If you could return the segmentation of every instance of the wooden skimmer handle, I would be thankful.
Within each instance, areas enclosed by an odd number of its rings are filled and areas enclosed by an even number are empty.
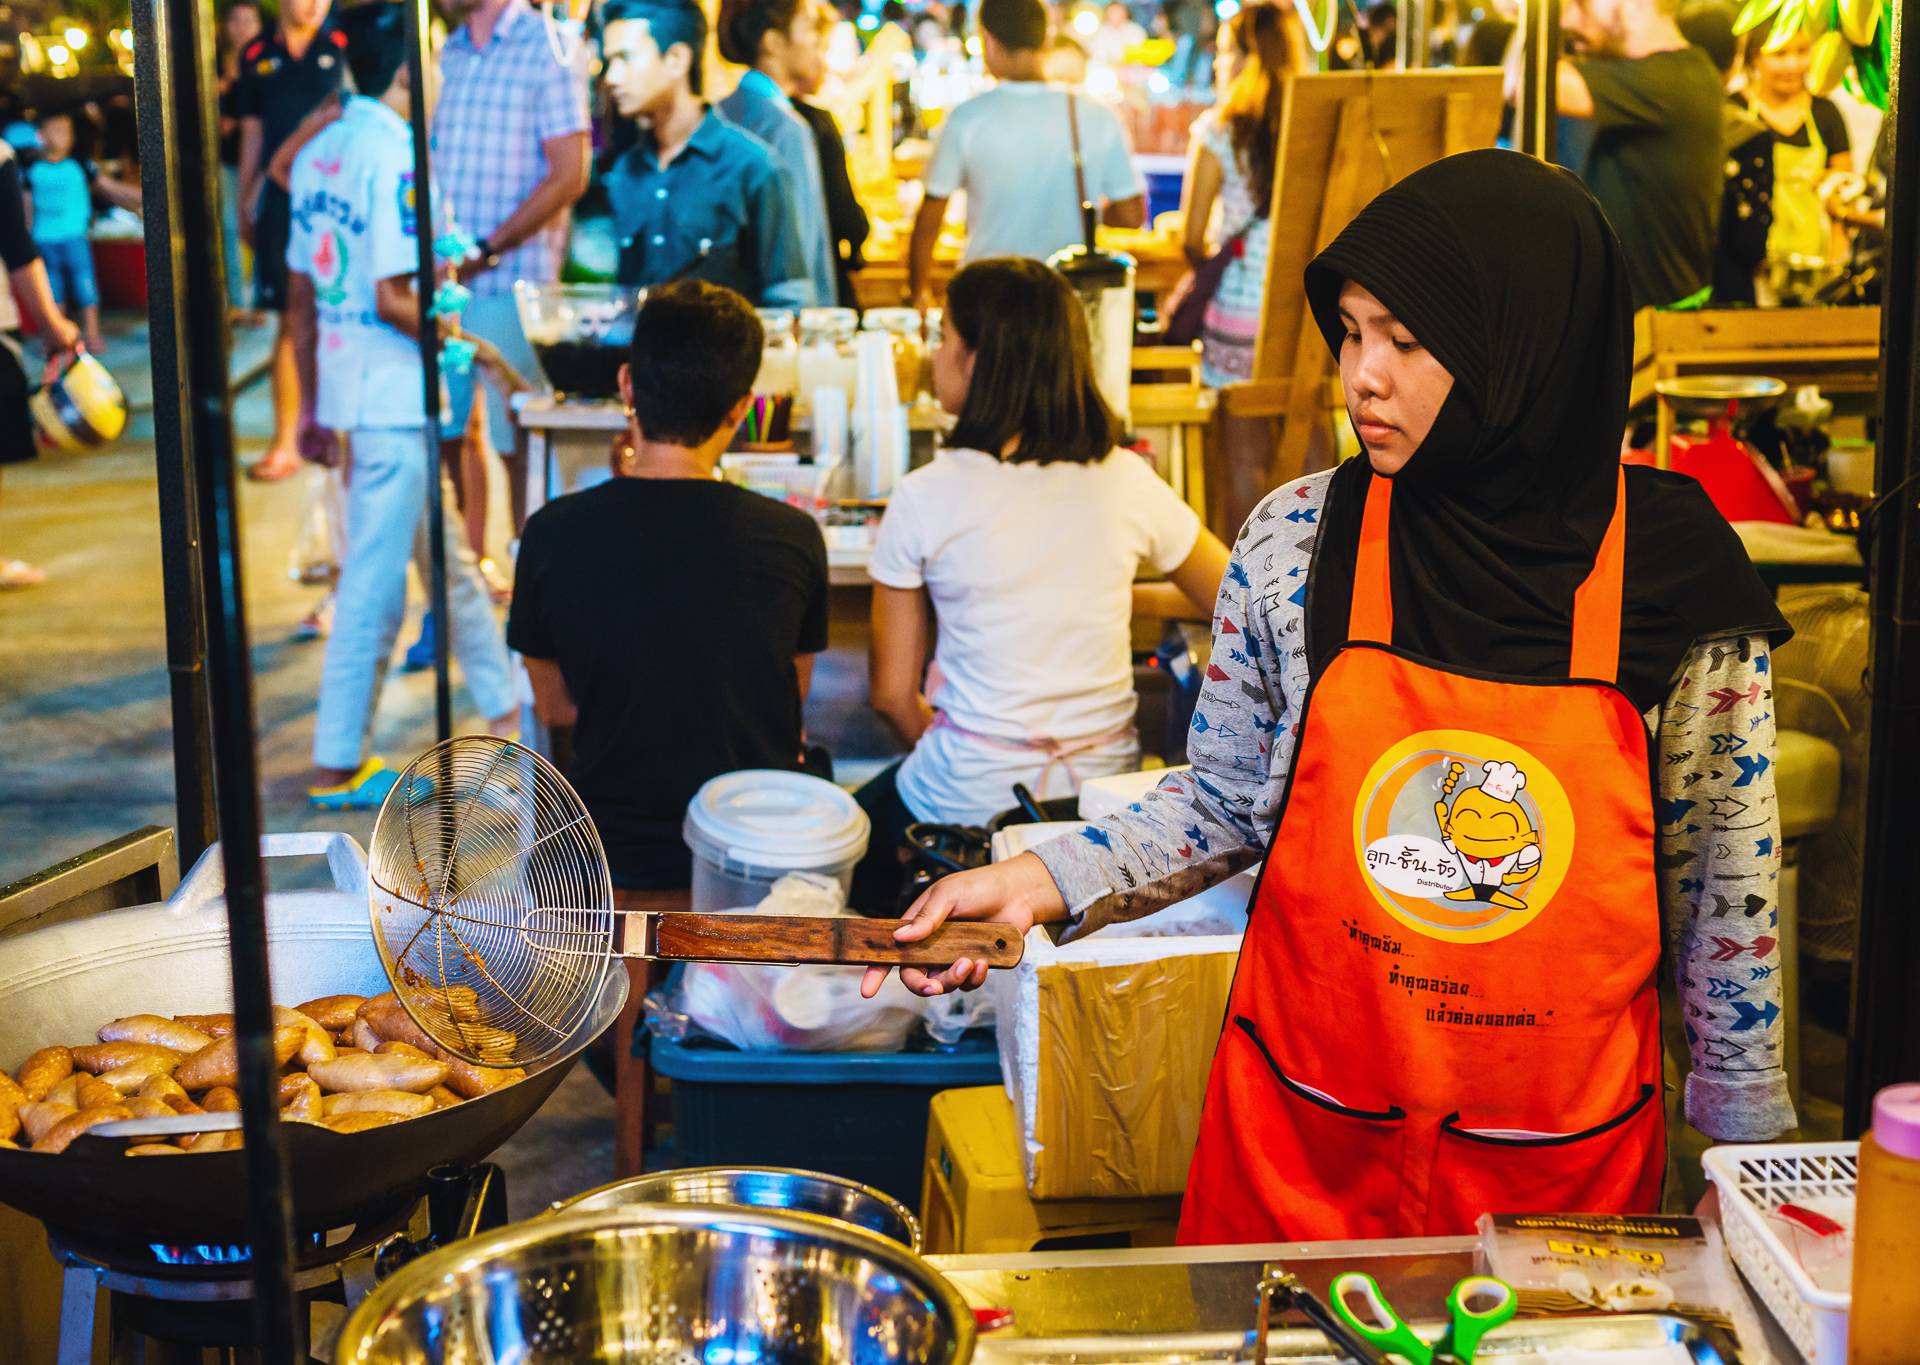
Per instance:
[[[947,966],[963,956],[999,969],[1018,965],[1024,950],[1023,938],[1007,925],[995,923],[947,922],[925,940],[899,944],[892,936],[903,920],[847,917],[803,917],[663,912],[634,916],[644,920],[641,955],[662,960],[748,963]]]

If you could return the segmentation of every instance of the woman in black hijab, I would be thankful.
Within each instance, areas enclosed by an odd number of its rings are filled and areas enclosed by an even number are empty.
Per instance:
[[[1307,298],[1333,352],[1365,456],[1271,493],[1244,527],[1216,611],[1213,649],[1189,744],[1192,772],[1172,774],[1141,804],[1014,860],[934,884],[901,937],[922,938],[947,917],[1060,924],[1064,939],[1152,912],[1267,855],[1201,1128],[1182,1236],[1217,1241],[1463,1231],[1479,1211],[1536,1208],[1643,1211],[1657,1195],[1661,1129],[1652,982],[1662,940],[1672,950],[1693,1059],[1685,1116],[1718,1140],[1767,1140],[1794,1124],[1781,1063],[1775,887],[1779,853],[1768,649],[1788,631],[1729,527],[1689,478],[1620,464],[1632,332],[1619,244],[1594,200],[1569,174],[1515,153],[1484,150],[1435,162],[1378,196],[1307,269]],[[985,968],[963,960],[942,973],[902,975],[924,993],[979,985]]]

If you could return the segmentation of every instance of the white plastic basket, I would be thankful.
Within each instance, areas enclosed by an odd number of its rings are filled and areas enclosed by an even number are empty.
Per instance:
[[[1704,1153],[1705,1172],[1719,1190],[1722,1228],[1732,1257],[1804,1358],[1813,1365],[1841,1365],[1846,1355],[1850,1294],[1819,1290],[1772,1228],[1766,1215],[1781,1205],[1816,1198],[1853,1198],[1857,1182],[1858,1142],[1719,1146]]]

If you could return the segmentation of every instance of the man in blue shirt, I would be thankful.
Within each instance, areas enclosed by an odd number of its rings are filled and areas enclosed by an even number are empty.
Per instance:
[[[620,115],[643,122],[637,141],[611,165],[605,176],[620,250],[620,282],[640,286],[694,277],[731,288],[757,304],[780,307],[809,307],[816,297],[788,188],[767,146],[717,115],[700,97],[707,26],[703,11],[684,0],[615,0],[607,6],[603,50],[607,85]]]
[[[734,92],[718,104],[719,111],[730,122],[757,136],[772,149],[787,179],[818,306],[836,303],[837,283],[819,147],[811,127],[795,108],[792,96],[798,90],[816,88],[825,70],[818,16],[812,0],[725,0],[720,10],[718,44],[724,58],[747,68]]]

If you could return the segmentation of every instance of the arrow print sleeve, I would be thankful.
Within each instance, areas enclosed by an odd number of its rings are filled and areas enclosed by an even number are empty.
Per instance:
[[[1686,1083],[1685,1114],[1689,1123],[1719,1141],[1765,1141],[1790,1130],[1796,1122],[1785,1077],[1778,892],[1782,853],[1779,809],[1775,789],[1775,740],[1771,660],[1764,637],[1739,637],[1698,645],[1655,721],[1662,919],[1678,987],[1692,1067]]]
[[[1748,1141],[1776,1137],[1795,1123],[1782,1066],[1778,934],[1779,819],[1773,784],[1774,745],[1770,664],[1764,639],[1731,638],[1698,645],[1664,706],[1645,717],[1656,738],[1662,924],[1686,1019],[1692,1066],[1684,1104],[1688,1122],[1720,1141]],[[1216,605],[1213,646],[1189,738],[1191,772],[1170,774],[1155,791],[1125,811],[1037,848],[1074,917],[1060,937],[1068,941],[1111,923],[1139,919],[1255,863],[1273,835],[1309,680],[1304,639],[1305,589],[1318,517],[1331,475],[1322,473],[1285,485],[1262,501],[1240,534]]]

